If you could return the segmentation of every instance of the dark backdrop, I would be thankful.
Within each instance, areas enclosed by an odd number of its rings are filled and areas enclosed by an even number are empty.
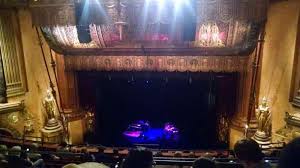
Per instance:
[[[142,119],[150,121],[152,127],[163,127],[165,122],[172,122],[179,128],[181,136],[177,148],[215,148],[218,144],[216,133],[216,114],[215,99],[217,94],[215,79],[216,74],[212,73],[161,73],[139,72],[132,73],[122,72],[116,72],[112,73],[97,73],[96,96],[96,127],[97,143],[109,146],[126,146],[130,145],[123,139],[122,133],[128,126],[132,122]]]

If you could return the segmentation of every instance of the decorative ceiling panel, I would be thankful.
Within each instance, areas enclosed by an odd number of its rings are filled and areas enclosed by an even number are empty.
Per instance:
[[[0,0],[0,7],[23,7],[27,6],[28,3],[27,0]]]
[[[50,45],[54,50],[60,53],[77,55],[75,51],[85,50],[87,54],[104,54],[103,51],[121,52],[127,49],[136,50],[136,52],[143,52],[144,48],[153,50],[158,49],[176,49],[181,48],[191,52],[204,51],[198,55],[224,55],[223,51],[231,55],[243,55],[251,53],[256,46],[259,33],[266,19],[267,4],[267,0],[200,0],[188,1],[191,3],[189,7],[184,7],[181,12],[176,12],[177,7],[173,0],[164,0],[164,7],[160,6],[157,0],[148,1],[144,0],[89,0],[87,7],[88,24],[87,28],[91,41],[87,43],[80,43],[78,36],[78,24],[76,27],[75,8],[83,4],[84,0],[77,0],[75,4],[72,0],[61,0],[51,4],[49,0],[39,0],[31,3],[34,24],[42,27],[42,31]],[[188,32],[196,29],[195,34],[188,34],[189,38],[186,38]],[[192,10],[191,14],[184,13],[185,10]],[[187,28],[186,24],[191,24],[192,26]],[[195,17],[195,20],[189,19]],[[214,53],[210,52],[216,49]]]

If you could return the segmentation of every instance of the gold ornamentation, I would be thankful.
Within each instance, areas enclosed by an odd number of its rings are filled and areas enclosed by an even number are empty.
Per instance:
[[[17,25],[17,18],[16,14],[12,11],[7,10],[0,11],[0,47],[2,59],[4,74],[5,78],[6,86],[7,97],[12,97],[21,95],[25,94],[26,90],[26,81],[24,73],[25,72],[23,64],[23,55],[21,45],[21,40],[18,34],[19,27],[15,25]]]
[[[43,102],[43,105],[45,109],[47,114],[47,118],[50,119],[56,118],[55,117],[55,100],[50,90],[47,90],[47,94]]]
[[[167,71],[171,72],[175,71],[184,72],[188,71],[195,72],[207,72],[211,71],[218,72],[240,72],[246,70],[249,57],[243,56],[150,56],[146,57],[142,56],[65,56],[65,64],[66,70],[88,70],[109,71],[113,70],[120,71],[129,71],[127,70],[141,71],[145,70],[150,71]]]
[[[267,103],[267,99],[264,97],[261,104],[260,104],[258,109],[256,109],[256,117],[258,121],[258,128],[254,136],[254,139],[258,141],[258,143],[269,143],[271,139],[271,113]]]
[[[62,139],[66,136],[63,133],[63,127],[60,121],[57,120],[55,116],[55,106],[56,104],[55,99],[52,94],[50,90],[47,90],[47,92],[46,96],[43,101],[43,105],[47,114],[47,121],[45,125],[41,130],[44,140],[42,141],[49,142],[61,143]]]
[[[33,121],[29,118],[28,117],[25,121],[24,126],[24,131],[27,133],[33,133],[34,131]]]
[[[222,41],[221,39],[221,35],[219,29],[219,28],[216,23],[208,22],[209,23],[205,23],[200,26],[195,44],[199,47],[223,47],[225,46]]]
[[[262,103],[256,111],[256,115],[258,122],[258,128],[257,130],[261,132],[265,132],[268,136],[269,135],[270,127],[271,114],[269,110],[269,108],[267,104],[267,99],[264,97],[262,101]]]
[[[13,113],[9,115],[8,118],[9,123],[16,124],[19,120],[19,118],[17,114],[15,113]]]

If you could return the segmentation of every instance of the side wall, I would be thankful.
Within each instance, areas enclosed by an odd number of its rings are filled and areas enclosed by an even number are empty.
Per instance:
[[[38,37],[36,32],[35,27],[32,26],[31,15],[29,11],[24,9],[18,10],[19,23],[21,38],[21,43],[23,48],[25,68],[27,78],[28,90],[25,95],[9,98],[8,101],[9,103],[16,102],[24,100],[26,110],[33,121],[34,127],[34,133],[30,136],[40,136],[40,130],[44,123],[44,111],[42,103],[42,100],[46,93],[46,91],[49,87],[49,80],[47,74],[46,68],[44,63],[41,50],[39,44]],[[24,113],[15,113],[14,115],[18,117],[18,122],[13,123],[5,118],[12,114],[2,115],[1,122],[8,122],[3,124],[16,129],[23,135],[24,121],[25,116]],[[50,51],[48,46],[44,40],[43,44],[46,57],[49,68],[50,68]],[[53,80],[55,79],[52,69],[50,69],[50,73]],[[55,80],[53,81],[55,86],[56,86]]]
[[[46,113],[42,104],[43,100],[46,95],[46,91],[50,88],[50,84],[48,75],[46,67],[43,58],[42,52],[40,47],[37,33],[35,27],[32,26],[32,20],[31,15],[28,9],[19,9],[18,11],[19,23],[21,38],[20,37],[24,55],[25,72],[27,77],[27,84],[28,90],[24,95],[11,98],[8,99],[8,103],[18,102],[24,100],[25,108],[28,113],[28,115],[25,113],[16,112],[0,115],[0,127],[11,129],[18,132],[22,135],[24,131],[25,118],[28,116],[32,119],[34,128],[34,132],[28,135],[30,136],[41,137],[40,129],[44,126]],[[69,122],[68,127],[69,132],[70,136],[69,143],[75,144],[79,144],[83,142],[83,136],[82,138],[84,124],[83,124],[82,119],[77,119]],[[43,47],[46,58],[47,65],[49,69],[50,76],[55,87],[57,95],[58,97],[57,85],[52,67],[51,66],[51,60],[50,49],[46,42],[40,33],[42,39]],[[69,89],[72,96],[75,92],[74,87],[67,85],[67,89]],[[12,122],[8,119],[15,115],[19,120],[16,122]],[[60,67],[60,70],[64,71],[64,67]],[[57,56],[53,52],[53,57]],[[60,99],[57,97],[58,104]],[[58,115],[58,110],[56,110],[57,114]]]
[[[300,8],[300,0],[289,0],[271,4],[268,14],[268,20],[266,26],[266,31],[265,42],[263,51],[263,55],[259,98],[260,102],[264,96],[270,101],[268,102],[271,109],[273,119],[272,123],[272,127],[273,133],[285,125],[284,119],[285,113],[286,112],[294,113],[295,109],[290,105],[289,98],[291,82],[294,56],[297,32],[298,20]]]
[[[261,101],[263,97],[267,97],[268,99],[272,114],[272,131],[273,133],[285,125],[284,119],[286,111],[292,113],[296,110],[289,102],[289,98],[291,82],[295,49],[299,13],[300,9],[300,0],[289,0],[287,1],[276,2],[270,4],[268,12],[268,18],[265,30],[265,41],[263,51],[261,66],[262,66],[261,73],[259,96],[259,101]],[[243,138],[245,133],[232,128],[230,131],[230,148],[233,148],[235,142]]]

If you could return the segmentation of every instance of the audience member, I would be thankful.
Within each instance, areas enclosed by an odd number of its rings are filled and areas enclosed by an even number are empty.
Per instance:
[[[109,167],[103,164],[94,162],[87,162],[85,163],[79,164],[79,165],[71,163],[72,164],[68,164],[66,165],[62,167],[64,168],[109,168]]]
[[[86,161],[88,161],[95,162],[96,160],[95,156],[93,154],[89,153],[90,152],[86,149],[88,148],[84,148],[82,149],[83,157]]]
[[[6,145],[0,145],[0,168],[4,167],[2,168],[4,168],[8,167],[8,163],[7,158],[8,154],[8,150]]]
[[[81,167],[73,163],[69,163],[71,164],[68,164],[62,167],[63,168],[81,168]]]
[[[68,144],[64,141],[60,144],[60,145],[58,149],[57,148],[57,152],[69,152],[70,150],[70,148]]]
[[[238,158],[245,168],[269,168],[270,166],[270,165],[264,162],[263,159],[264,155],[261,150],[258,143],[255,141],[251,139],[245,139],[238,141],[234,146],[234,151],[237,158]]]
[[[153,164],[153,159],[152,152],[147,150],[131,150],[128,155],[123,162],[122,167],[123,168],[151,168]]]
[[[26,151],[22,151],[20,157],[20,165],[22,165],[22,167],[27,168],[35,167],[33,163],[28,156],[27,152]]]
[[[24,167],[22,161],[21,163],[20,155],[21,157],[21,152],[22,150],[20,146],[13,146],[13,147],[9,149],[8,154],[8,167],[18,168],[22,168]]]
[[[203,158],[200,158],[196,160],[195,161],[193,164],[192,168],[216,168],[216,166],[215,162],[208,158],[201,157]]]
[[[5,156],[4,155],[0,153],[0,168],[8,168],[8,161],[7,161]]]
[[[34,162],[32,162],[28,156],[27,151],[22,151],[21,147],[19,146],[14,146],[9,150],[8,157],[8,167],[15,168],[41,168],[45,167],[43,160],[44,159],[39,159]]]
[[[35,161],[42,158],[41,154],[37,152],[39,148],[39,145],[37,143],[33,143],[31,144],[29,149],[30,149],[28,153],[28,157],[32,160]]]
[[[10,156],[15,156],[20,157],[22,149],[20,146],[13,146],[13,147],[9,149],[8,154]]]
[[[299,167],[300,155],[300,138],[297,138],[293,140],[281,151],[279,162],[279,168],[297,168]]]
[[[0,154],[4,154],[2,155],[7,156],[8,154],[8,150],[6,145],[0,145]]]

